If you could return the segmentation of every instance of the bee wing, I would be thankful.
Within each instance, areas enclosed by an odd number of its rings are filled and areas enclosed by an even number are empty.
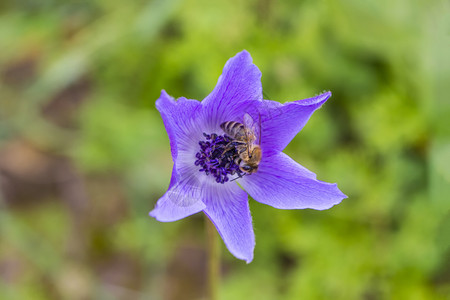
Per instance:
[[[185,207],[190,206],[197,202],[201,200],[201,187],[198,180],[194,175],[190,177],[182,180],[178,182],[174,185],[168,190],[166,195],[169,199],[171,201],[178,206]]]
[[[257,121],[256,123],[249,113],[245,113],[243,118],[243,122],[244,126],[252,131],[255,136],[256,140],[259,140],[260,138],[260,115],[258,112],[258,123]]]
[[[250,115],[251,114],[245,113],[243,118],[243,122],[244,126],[248,128],[252,128],[254,124],[254,120],[253,119]]]

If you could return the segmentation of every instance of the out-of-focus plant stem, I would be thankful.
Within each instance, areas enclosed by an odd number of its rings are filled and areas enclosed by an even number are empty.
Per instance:
[[[207,238],[208,258],[208,273],[207,278],[208,282],[207,299],[210,300],[218,300],[218,289],[220,278],[220,253],[219,242],[217,232],[213,223],[209,219],[205,214],[205,222]]]

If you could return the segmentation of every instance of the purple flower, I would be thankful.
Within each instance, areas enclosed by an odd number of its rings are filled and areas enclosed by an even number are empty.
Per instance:
[[[295,135],[301,130],[315,110],[321,107],[332,94],[327,92],[315,97],[283,104],[262,99],[261,72],[252,62],[250,54],[244,50],[227,62],[214,90],[201,102],[184,98],[174,99],[163,90],[155,104],[161,115],[170,140],[171,152],[174,163],[169,189],[158,201],[154,210],[150,212],[151,216],[162,222],[175,221],[196,213],[203,211],[215,225],[230,252],[236,257],[244,260],[248,263],[252,261],[255,241],[247,194],[257,201],[281,209],[303,209],[308,208],[320,210],[327,209],[347,198],[335,185],[317,180],[316,175],[297,163],[282,152]],[[262,151],[261,161],[254,172],[246,172],[244,167],[246,160],[242,161],[242,147],[246,146],[224,132],[221,127],[224,122],[233,121],[243,124],[245,116],[255,122],[254,132],[257,138],[253,144],[259,144]]]

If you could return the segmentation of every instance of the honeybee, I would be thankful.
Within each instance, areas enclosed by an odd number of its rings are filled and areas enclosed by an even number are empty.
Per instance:
[[[237,165],[239,165],[240,170],[246,174],[251,174],[257,171],[262,158],[262,153],[260,145],[260,121],[258,127],[249,114],[245,113],[243,119],[243,123],[232,121],[227,121],[220,124],[221,129],[230,137],[233,139],[228,149],[225,149],[224,153],[230,149],[235,148],[239,156],[235,161]],[[258,142],[256,143],[257,138]]]

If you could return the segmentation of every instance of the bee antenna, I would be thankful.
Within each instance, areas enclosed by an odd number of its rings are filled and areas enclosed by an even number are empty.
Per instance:
[[[262,127],[261,120],[261,114],[258,114],[258,116],[259,122],[258,120],[259,126],[259,143],[257,144],[261,145],[261,134],[262,136],[261,129],[261,125]]]
[[[234,181],[245,176],[247,174],[245,173],[241,176],[239,176],[231,180],[230,179],[230,183],[232,181]]]

